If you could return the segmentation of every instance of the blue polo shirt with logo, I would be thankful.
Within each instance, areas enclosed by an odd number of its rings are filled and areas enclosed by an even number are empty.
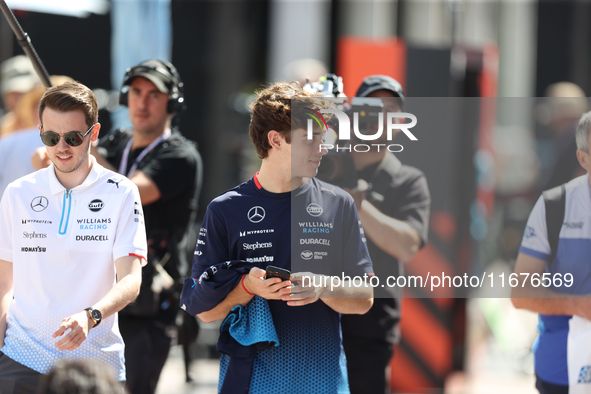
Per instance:
[[[565,207],[564,220],[559,235],[556,255],[553,261],[548,261],[552,253],[547,233],[545,204],[542,195],[537,201],[529,217],[519,252],[547,262],[546,273],[551,280],[549,288],[555,292],[576,295],[591,294],[591,266],[589,260],[591,253],[591,188],[588,174],[572,180],[565,185]],[[579,316],[565,315],[548,315],[540,314],[538,328],[540,334],[533,348],[536,375],[543,381],[557,385],[570,386],[572,390],[589,390],[591,386],[591,351],[587,343],[591,336],[591,322]]]
[[[194,258],[192,277],[197,278],[210,266],[229,260],[244,260],[265,269],[269,265],[285,268],[293,272],[309,272],[328,275],[362,276],[373,272],[371,262],[354,202],[349,194],[336,187],[313,178],[291,193],[272,193],[263,189],[255,177],[214,199],[208,207],[199,236]],[[279,340],[279,346],[256,352],[249,393],[349,393],[346,362],[341,342],[340,315],[320,300],[304,306],[293,307],[280,300],[269,300],[269,305]],[[224,380],[229,357],[222,354],[220,373],[220,387]]]

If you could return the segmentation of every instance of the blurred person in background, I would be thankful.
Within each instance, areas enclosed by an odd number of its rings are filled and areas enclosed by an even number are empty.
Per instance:
[[[183,83],[177,70],[172,64],[161,60],[148,60],[131,67],[125,75],[120,94],[120,103],[128,107],[133,130],[113,130],[101,139],[98,145],[92,152],[100,163],[128,177],[138,186],[144,213],[149,247],[148,264],[143,270],[143,284],[138,299],[121,312],[119,325],[126,345],[127,389],[133,394],[154,393],[172,343],[171,332],[176,326],[182,282],[189,272],[188,250],[193,251],[196,240],[193,230],[202,180],[202,161],[194,143],[184,138],[172,124],[185,108]]]
[[[577,124],[582,114],[588,110],[588,102],[585,94],[579,86],[570,82],[560,82],[549,85],[546,90],[544,103],[541,107],[542,111],[539,115],[553,134],[551,142],[554,159],[552,161],[550,174],[545,183],[544,190],[563,184],[578,176],[583,175],[584,171],[578,163],[576,154],[577,146],[575,137]]]
[[[533,350],[537,389],[543,394],[591,393],[591,349],[588,345],[591,341],[591,310],[589,297],[591,293],[591,266],[588,259],[591,254],[591,184],[589,176],[591,169],[591,111],[581,117],[576,130],[577,160],[586,173],[566,183],[562,189],[563,199],[559,205],[547,205],[544,196],[540,196],[529,217],[515,265],[514,274],[520,280],[512,285],[511,295],[513,304],[516,308],[529,310],[539,314],[539,335]],[[561,217],[556,215],[559,206],[563,209]],[[547,212],[547,206],[553,210]]]
[[[38,165],[34,166],[32,162],[32,156],[36,149],[39,148],[44,151],[45,149],[40,137],[37,126],[40,122],[38,113],[39,103],[41,98],[47,89],[39,83],[34,89],[24,94],[18,103],[16,111],[20,113],[29,120],[25,123],[33,125],[28,128],[20,130],[0,138],[0,197],[9,183],[40,168]],[[73,79],[65,76],[51,76],[50,80],[53,86],[57,86]]]
[[[23,108],[23,110],[17,110],[18,104],[23,95],[32,90],[40,82],[30,61],[25,55],[18,55],[3,62],[0,66],[0,91],[5,113],[0,120],[0,137],[8,134],[14,131],[36,126],[36,116],[32,118],[28,108]]]
[[[146,263],[147,249],[146,236],[137,186],[122,176],[100,166],[90,154],[91,142],[98,138],[100,128],[96,98],[90,89],[76,82],[68,82],[48,89],[41,100],[39,111],[41,137],[52,162],[50,166],[14,181],[7,187],[0,202],[0,356],[0,393],[5,394],[36,394],[42,375],[47,374],[57,361],[64,358],[90,358],[99,360],[114,371],[120,381],[125,380],[124,345],[117,323],[117,312],[138,296],[141,279],[141,266]]]
[[[430,206],[430,196],[426,178],[421,171],[411,166],[403,165],[395,155],[384,148],[378,150],[374,147],[370,152],[351,152],[358,178],[367,182],[370,188],[353,193],[361,222],[367,238],[367,244],[376,274],[384,283],[388,276],[398,276],[403,274],[402,264],[411,260],[415,253],[427,243]],[[399,341],[399,323],[401,315],[401,292],[396,287],[376,288],[374,304],[368,313],[360,316],[342,315],[343,344],[347,358],[349,381],[352,394],[380,394],[389,393],[387,380],[389,363],[393,353],[393,345]],[[355,97],[383,98],[384,124],[387,125],[386,113],[403,112],[405,97],[401,85],[392,77],[381,75],[365,77]],[[388,144],[385,131],[381,140],[374,142]],[[375,134],[376,130],[368,130],[368,134]]]
[[[40,394],[124,394],[125,390],[123,385],[117,381],[113,372],[97,360],[93,360],[87,359],[83,360],[65,359],[57,362],[48,375],[43,378],[41,387]]]

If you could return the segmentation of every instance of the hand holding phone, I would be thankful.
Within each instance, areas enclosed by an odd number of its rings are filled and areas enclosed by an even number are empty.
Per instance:
[[[266,274],[265,278],[267,279],[275,277],[282,279],[282,281],[290,280],[290,278],[291,274],[289,270],[282,268],[270,265],[266,267]]]

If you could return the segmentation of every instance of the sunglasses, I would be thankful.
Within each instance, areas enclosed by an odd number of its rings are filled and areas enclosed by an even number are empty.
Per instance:
[[[71,131],[64,134],[63,137],[65,141],[69,146],[76,147],[82,144],[85,138],[92,130],[96,124],[93,124],[88,130],[85,134],[75,131]],[[62,136],[52,131],[47,131],[40,134],[42,142],[47,146],[52,147],[58,145],[59,141]],[[44,128],[41,126],[41,130]]]

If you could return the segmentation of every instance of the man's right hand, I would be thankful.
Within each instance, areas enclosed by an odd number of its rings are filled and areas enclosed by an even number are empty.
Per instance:
[[[249,272],[249,274],[244,277],[244,285],[248,292],[266,299],[271,299],[280,300],[285,293],[280,292],[281,289],[292,286],[292,284],[290,280],[283,281],[279,278],[273,278],[265,279],[266,271],[257,267],[253,267]]]
[[[45,148],[46,147],[38,147],[34,152],[31,157],[31,163],[32,165],[35,170],[39,170],[48,167],[51,163],[51,161],[49,157]]]

